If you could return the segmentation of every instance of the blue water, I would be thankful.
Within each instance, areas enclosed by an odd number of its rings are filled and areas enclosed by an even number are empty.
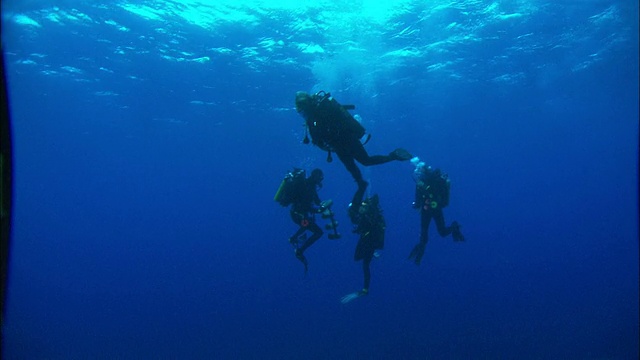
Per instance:
[[[2,356],[7,359],[497,359],[637,359],[639,349],[638,202],[638,6],[636,1],[417,1],[363,2],[213,1],[118,1],[99,6],[92,1],[7,1],[2,2],[2,38],[7,66],[14,141],[15,206]],[[354,104],[372,138],[365,148],[372,154],[386,153],[400,146],[448,173],[452,183],[450,206],[444,210],[447,221],[458,220],[467,239],[463,244],[440,238],[433,225],[423,264],[418,267],[406,259],[419,237],[419,215],[411,207],[414,187],[410,162],[396,162],[363,169],[372,193],[379,194],[387,223],[386,246],[372,265],[371,294],[343,306],[339,298],[362,287],[361,265],[352,260],[357,237],[351,233],[346,207],[357,186],[339,161],[325,162],[326,153],[303,143],[302,120],[292,107],[295,91],[330,90],[340,102]],[[332,199],[343,237],[335,242],[324,237],[305,253],[311,265],[306,278],[286,239],[296,230],[287,211],[272,200],[284,173],[293,167],[324,169],[323,199]]]

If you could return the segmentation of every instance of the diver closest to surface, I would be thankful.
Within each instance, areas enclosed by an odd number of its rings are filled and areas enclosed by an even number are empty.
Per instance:
[[[303,91],[297,91],[295,98],[295,107],[297,111],[304,119],[307,132],[304,139],[305,144],[310,143],[307,135],[311,135],[311,142],[316,146],[328,152],[327,161],[332,161],[331,152],[335,153],[355,180],[359,190],[364,189],[368,186],[355,162],[356,161],[365,166],[383,164],[394,160],[403,161],[409,160],[413,157],[406,149],[398,148],[387,155],[369,155],[363,146],[370,138],[370,134],[363,144],[360,140],[365,135],[366,129],[347,111],[354,109],[355,105],[341,105],[328,92],[320,91],[312,95]]]

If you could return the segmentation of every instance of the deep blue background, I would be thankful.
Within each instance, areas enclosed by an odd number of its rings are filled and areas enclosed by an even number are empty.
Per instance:
[[[638,355],[638,64],[637,5],[619,4],[631,38],[601,54],[602,59],[583,71],[567,71],[562,63],[578,48],[560,54],[515,52],[507,64],[526,75],[514,83],[494,82],[489,65],[502,43],[463,46],[468,62],[478,62],[472,82],[437,79],[418,62],[405,64],[391,78],[375,78],[376,95],[348,89],[331,89],[343,103],[355,103],[373,137],[367,148],[370,153],[385,153],[400,145],[448,173],[452,181],[451,203],[444,216],[462,223],[467,242],[457,245],[433,232],[420,268],[405,260],[419,236],[419,216],[411,207],[413,188],[410,163],[392,163],[363,170],[381,199],[387,222],[387,242],[382,257],[374,262],[371,295],[344,306],[340,297],[362,286],[361,265],[352,261],[356,238],[350,231],[345,209],[356,186],[338,161],[328,164],[322,151],[302,144],[301,120],[292,108],[295,90],[312,90],[320,81],[306,68],[267,62],[258,72],[239,57],[216,59],[204,65],[163,60],[140,34],[153,34],[156,26],[121,10],[80,9],[98,20],[113,18],[135,30],[127,33],[83,26],[52,26],[43,31],[4,22],[15,149],[15,211],[3,353],[7,359],[42,358],[332,358],[594,358],[633,359]],[[294,166],[324,169],[326,183],[319,196],[333,199],[344,237],[338,241],[323,239],[307,251],[311,269],[306,279],[286,240],[295,229],[287,212],[271,200],[284,172]],[[205,49],[210,33],[184,25],[167,23],[186,38],[181,45],[194,51]],[[542,33],[561,25],[571,29],[571,19],[537,18],[517,31]],[[263,35],[230,25],[222,42],[230,48]],[[607,6],[595,3],[578,9],[566,6],[569,15],[597,13]],[[42,73],[63,66],[85,69],[80,75]],[[128,44],[137,50],[120,57],[113,54],[115,44]],[[34,53],[47,55],[36,67],[19,62]],[[275,30],[282,24],[274,19],[259,28]],[[95,96],[106,89],[118,96]],[[278,57],[298,56],[283,49]],[[594,44],[604,35],[592,31]],[[191,103],[195,100],[214,103],[202,106]]]

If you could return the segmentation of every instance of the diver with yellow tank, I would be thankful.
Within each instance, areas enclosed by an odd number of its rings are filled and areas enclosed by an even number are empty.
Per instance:
[[[302,262],[305,268],[305,274],[308,269],[308,262],[304,254],[305,250],[315,243],[323,235],[323,231],[315,220],[315,215],[320,213],[322,218],[329,219],[330,223],[325,226],[327,230],[333,231],[328,235],[329,239],[339,239],[340,235],[337,230],[338,224],[331,209],[332,200],[321,201],[317,192],[318,189],[322,187],[322,182],[324,178],[323,173],[320,169],[314,169],[307,179],[303,169],[295,169],[286,174],[275,195],[274,200],[284,206],[290,206],[290,215],[293,222],[299,226],[298,230],[288,239],[294,248],[296,258]],[[310,237],[306,237],[307,230],[312,233]]]

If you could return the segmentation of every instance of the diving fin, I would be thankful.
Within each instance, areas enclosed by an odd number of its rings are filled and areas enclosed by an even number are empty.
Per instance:
[[[409,160],[413,158],[413,155],[411,154],[406,150],[402,148],[398,148],[393,151],[390,155],[396,160],[400,161],[404,161]]]

